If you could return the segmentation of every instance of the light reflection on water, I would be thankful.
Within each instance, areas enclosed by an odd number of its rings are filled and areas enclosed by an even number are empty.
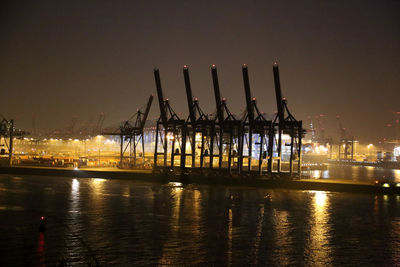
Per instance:
[[[293,242],[292,236],[290,234],[290,230],[289,213],[284,210],[276,210],[274,214],[276,222],[275,223],[275,234],[274,239],[276,240],[275,253],[277,254],[277,258],[281,264],[281,265],[286,266],[290,264],[290,259],[288,256],[289,253],[291,253],[291,245]]]
[[[400,170],[393,170],[396,181],[400,182]]]
[[[329,208],[329,198],[326,192],[322,191],[313,192],[313,210],[311,226],[310,237],[310,249],[311,253],[310,260],[313,263],[323,263],[326,267],[326,264],[330,263],[330,255],[329,236],[330,230],[329,217],[329,213],[327,209]]]
[[[368,166],[365,167],[361,166],[350,166],[342,165],[344,166],[332,165],[328,165],[327,170],[319,170],[305,171],[301,173],[305,176],[316,179],[327,179],[331,178],[336,179],[350,180],[368,182],[372,182],[376,180],[381,178],[386,177],[385,179],[394,180],[392,181],[400,182],[400,170],[392,169],[387,169],[379,168]]]
[[[230,207],[228,210],[228,253],[228,266],[231,266],[232,264],[232,249],[233,231],[233,215],[232,210]]]
[[[75,265],[93,265],[97,262],[103,265],[221,265],[225,266],[266,265],[301,265],[305,266],[354,265],[396,265],[400,263],[400,196],[377,196],[365,194],[331,193],[322,191],[301,191],[257,189],[251,188],[142,183],[122,180],[33,177],[26,176],[16,180],[9,176],[0,175],[0,187],[5,189],[0,196],[0,219],[4,223],[0,227],[0,255],[5,265],[36,265],[42,261],[51,266],[56,264]],[[40,238],[37,229],[40,215],[46,215],[46,233]],[[48,195],[45,188],[51,188],[52,194]],[[24,210],[9,208],[22,206]],[[16,184],[21,191],[15,190]]]

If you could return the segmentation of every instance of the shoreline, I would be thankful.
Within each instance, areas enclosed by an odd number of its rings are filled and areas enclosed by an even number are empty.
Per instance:
[[[85,168],[79,169],[42,167],[0,166],[0,174],[33,175],[84,178],[94,178],[117,179],[143,181],[160,183],[177,182],[184,184],[215,185],[230,186],[241,186],[270,189],[314,190],[321,191],[344,192],[380,194],[395,194],[400,195],[400,187],[391,187],[387,188],[371,184],[352,181],[337,180],[331,179],[324,180],[304,179],[291,180],[283,178],[279,179],[268,179],[267,177],[253,176],[206,175],[195,173],[187,175],[181,175],[161,173],[154,173],[150,170],[131,170],[112,168]]]

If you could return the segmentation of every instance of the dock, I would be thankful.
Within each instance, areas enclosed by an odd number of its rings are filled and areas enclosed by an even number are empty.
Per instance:
[[[308,190],[339,192],[365,193],[374,194],[395,194],[400,195],[400,187],[386,187],[378,186],[372,183],[347,180],[329,179],[311,179],[307,178],[293,179],[289,176],[271,177],[267,178],[264,176],[252,176],[234,175],[211,173],[207,174],[193,173],[186,175],[179,175],[172,173],[161,172],[157,173],[151,170],[108,168],[82,168],[78,169],[68,168],[40,167],[4,166],[0,168],[0,174],[23,175],[52,176],[59,177],[92,178],[119,179],[159,183],[166,184],[170,182],[178,182],[184,184],[208,185],[223,186],[236,186],[269,189]]]

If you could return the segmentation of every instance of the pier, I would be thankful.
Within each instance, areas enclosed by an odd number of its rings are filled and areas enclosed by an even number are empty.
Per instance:
[[[218,173],[212,173],[207,175],[195,173],[188,175],[182,175],[174,172],[168,173],[156,173],[151,170],[140,170],[109,168],[81,168],[77,169],[65,168],[31,167],[20,167],[14,166],[12,167],[0,167],[0,173],[4,174],[21,175],[31,175],[61,177],[88,178],[124,179],[160,183],[164,184],[172,182],[183,184],[201,184],[221,186],[234,186],[264,188],[274,188],[294,190],[316,190],[321,191],[344,192],[362,193],[386,195],[391,194],[400,195],[400,187],[396,186],[386,187],[375,184],[371,182],[362,182],[337,179],[310,179],[306,177],[302,177],[297,179],[292,179],[289,174],[271,177],[259,176],[246,177],[241,175],[230,175]]]

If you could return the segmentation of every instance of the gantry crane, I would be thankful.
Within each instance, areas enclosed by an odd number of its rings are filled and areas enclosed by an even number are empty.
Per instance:
[[[14,120],[7,120],[4,116],[0,114],[1,118],[0,125],[0,140],[1,150],[0,155],[4,155],[8,154],[8,165],[12,165],[13,144],[14,128]]]
[[[12,119],[9,120],[5,118],[1,113],[0,115],[0,147],[1,145],[0,151],[0,155],[6,155],[7,157],[7,161],[8,165],[12,165],[13,159],[13,144],[14,138],[21,138],[29,133],[21,130],[15,129],[14,120]]]
[[[150,94],[150,96],[143,112],[143,107],[137,110],[137,112],[127,120],[123,122],[121,126],[115,131],[111,133],[107,132],[101,134],[106,135],[116,135],[120,137],[120,160],[119,167],[121,168],[125,166],[124,162],[125,160],[125,153],[129,150],[128,163],[128,167],[136,167],[138,166],[137,162],[138,156],[141,157],[142,161],[141,166],[144,166],[145,162],[144,130],[144,128],[151,106],[154,96]],[[96,128],[101,129],[102,121],[104,121],[104,115],[100,115]],[[141,143],[141,153],[138,153],[137,148]]]
[[[290,173],[292,176],[293,170],[293,162],[296,157],[297,159],[297,173],[300,174],[301,172],[301,155],[302,137],[304,136],[305,132],[302,127],[302,121],[297,121],[294,117],[290,112],[288,108],[286,98],[283,98],[282,96],[279,73],[279,68],[277,63],[275,62],[273,66],[274,81],[275,87],[277,110],[278,112],[273,122],[278,124],[278,138],[277,149],[278,173],[282,172],[281,171],[282,153],[282,134],[288,134],[291,139],[290,148],[290,152],[289,165]],[[296,144],[296,154],[294,150],[295,142]]]
[[[211,141],[212,142],[210,154],[210,161],[213,162],[214,156],[218,156],[218,168],[223,169],[223,153],[227,153],[228,160],[225,163],[229,172],[231,172],[233,163],[236,161],[237,164],[236,169],[240,173],[240,162],[241,160],[238,151],[241,146],[242,122],[241,120],[235,118],[228,108],[225,98],[221,98],[217,69],[216,65],[212,65],[211,71],[213,82],[217,114],[215,126],[219,128],[215,132]],[[218,154],[214,155],[213,149],[214,139],[215,139],[218,149]],[[213,168],[212,163],[209,167]]]
[[[189,115],[186,124],[187,132],[187,136],[190,142],[191,152],[191,167],[196,168],[196,148],[196,134],[201,134],[200,149],[200,162],[199,166],[201,170],[204,166],[205,157],[206,158],[210,159],[210,152],[211,150],[213,137],[215,134],[215,124],[214,120],[210,119],[208,115],[203,112],[199,105],[197,98],[193,98],[191,86],[188,66],[184,65],[183,72],[184,77]],[[186,155],[181,155],[184,156],[190,155],[186,151]],[[210,166],[212,166],[212,161],[210,160]]]
[[[267,120],[257,107],[256,98],[252,98],[250,87],[250,84],[247,65],[243,65],[242,70],[245,93],[246,105],[246,116],[243,122],[243,130],[240,153],[241,156],[240,167],[243,168],[243,160],[247,158],[247,171],[251,173],[251,168],[253,152],[253,146],[257,145],[259,146],[258,165],[258,175],[263,175],[262,164],[264,159],[268,159],[268,173],[272,173],[272,158],[275,130],[271,120]],[[244,142],[247,144],[248,152],[246,156],[243,153]],[[258,136],[258,142],[253,143],[253,135]]]
[[[186,167],[185,159],[186,157],[186,124],[185,120],[179,118],[170,105],[168,98],[164,100],[160,77],[159,70],[154,68],[154,73],[160,112],[160,116],[158,120],[157,119],[154,159],[154,169],[157,170],[158,160],[158,155],[163,155],[163,164],[164,170],[174,168],[175,157],[180,155],[180,168],[183,173]],[[170,162],[169,167],[167,157],[170,152]],[[171,149],[168,153],[168,143],[171,143]],[[162,151],[158,152],[160,142]],[[176,142],[179,146],[175,149]]]

